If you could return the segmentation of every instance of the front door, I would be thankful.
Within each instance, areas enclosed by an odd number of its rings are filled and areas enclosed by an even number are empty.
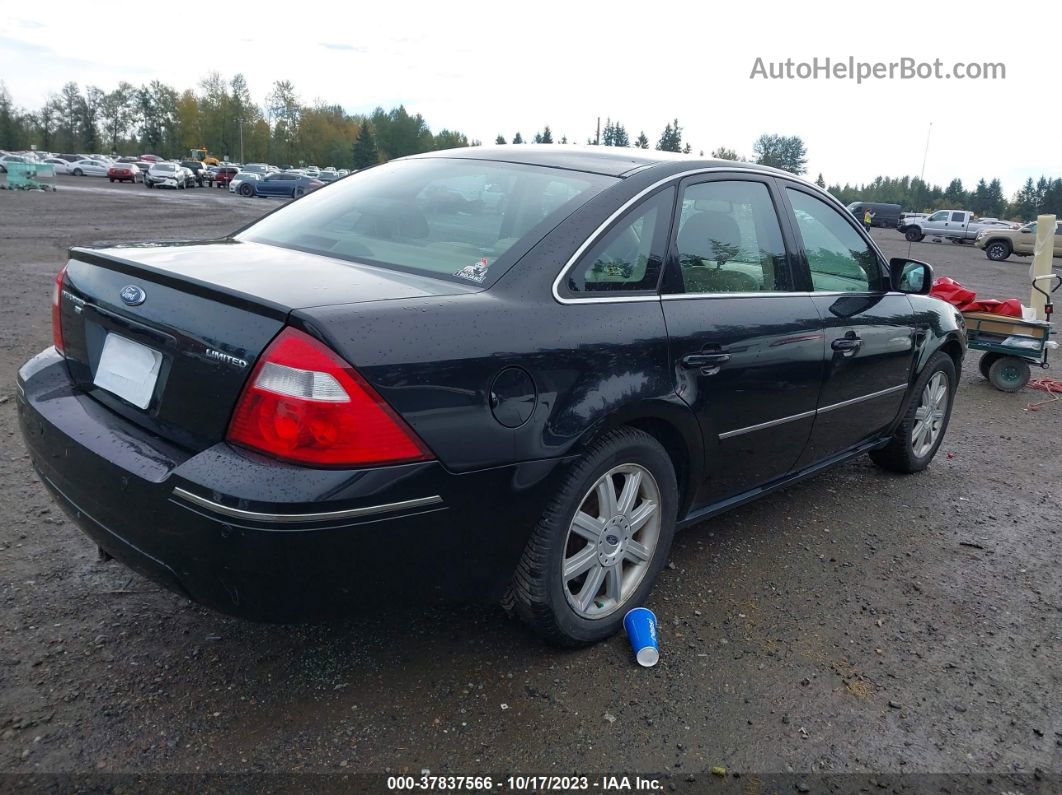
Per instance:
[[[811,432],[822,377],[824,338],[818,311],[809,295],[793,292],[792,259],[787,253],[776,208],[778,199],[772,179],[732,174],[685,180],[674,229],[662,303],[670,342],[676,392],[696,413],[706,445],[706,478],[693,502],[693,509],[740,494],[786,474],[800,457]]]
[[[927,217],[922,225],[923,231],[927,236],[940,236],[945,234],[951,213],[945,210],[936,212]]]
[[[825,374],[811,438],[799,467],[809,465],[881,436],[898,414],[909,383],[916,342],[916,320],[908,296],[890,290],[885,263],[861,231],[841,211],[801,187],[790,185],[785,189],[812,292],[812,298],[822,319],[825,336]]]

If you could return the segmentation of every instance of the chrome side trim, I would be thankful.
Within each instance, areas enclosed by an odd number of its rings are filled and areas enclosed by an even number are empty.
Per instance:
[[[908,388],[908,384],[901,384],[896,386],[816,409],[750,426],[733,430],[719,434],[718,439],[723,440],[748,433],[757,431],[828,412],[887,395]]]
[[[901,384],[896,386],[844,401],[819,408],[817,413],[824,413],[865,401],[887,395],[897,391],[908,389],[908,384]]]
[[[793,415],[738,429],[719,434],[718,438],[722,440],[767,428],[772,427],[812,416],[816,414],[816,410],[811,410],[799,414]]]
[[[229,507],[200,496],[179,487],[175,487],[172,494],[193,504],[219,514],[236,518],[262,522],[285,523],[302,523],[353,518],[429,506],[442,503],[442,498],[438,495],[385,504],[327,512],[288,514],[279,514],[250,511]]]

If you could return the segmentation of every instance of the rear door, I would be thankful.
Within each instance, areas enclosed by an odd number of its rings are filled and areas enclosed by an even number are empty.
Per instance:
[[[890,290],[885,262],[859,226],[840,209],[799,184],[787,183],[784,193],[789,207],[803,266],[800,276],[812,297],[825,330],[824,378],[810,443],[798,466],[810,465],[881,435],[897,415],[909,382],[915,347],[916,323],[908,296]]]
[[[775,183],[771,177],[738,174],[691,178],[682,183],[662,303],[668,331],[677,394],[693,409],[699,421],[705,442],[707,478],[694,501],[694,508],[731,497],[785,475],[798,460],[810,436],[823,372],[823,333],[817,309],[809,294],[794,291],[791,257],[784,242]]]

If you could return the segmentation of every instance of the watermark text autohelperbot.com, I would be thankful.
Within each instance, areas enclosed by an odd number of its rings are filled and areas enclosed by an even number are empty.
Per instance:
[[[948,65],[939,58],[931,61],[921,61],[915,58],[903,57],[893,61],[861,61],[850,56],[839,59],[815,57],[809,60],[795,60],[791,58],[780,61],[756,57],[751,69],[750,79],[777,80],[853,80],[858,84],[873,80],[1006,80],[1006,64],[999,62],[955,62]]]

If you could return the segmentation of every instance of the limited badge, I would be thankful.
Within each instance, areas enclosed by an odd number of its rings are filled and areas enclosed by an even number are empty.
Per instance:
[[[487,258],[484,257],[477,263],[465,267],[453,274],[457,277],[480,283],[484,281],[486,277],[488,269]]]

